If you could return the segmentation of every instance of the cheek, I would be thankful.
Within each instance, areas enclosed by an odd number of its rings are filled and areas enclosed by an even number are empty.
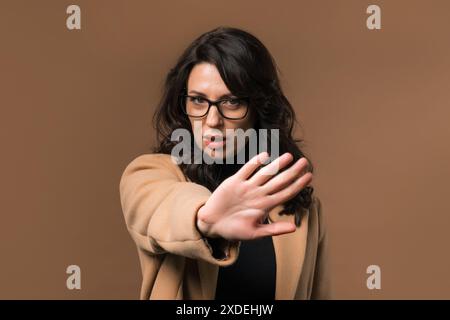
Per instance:
[[[240,122],[240,123],[236,125],[236,128],[240,128],[245,131],[254,127],[254,121],[251,119],[246,119]]]
[[[249,112],[248,116],[244,119],[242,120],[241,127],[245,130],[256,127],[255,126],[255,119],[256,117],[253,111],[254,110],[249,110]]]
[[[225,127],[225,128],[237,130],[235,129],[241,129],[245,131],[249,129],[254,128],[255,122],[254,117],[250,111],[249,113],[245,119],[240,120],[236,121],[232,121],[228,122],[228,121],[224,123]]]
[[[202,140],[202,135],[204,131],[204,125],[202,121],[200,120],[194,120],[190,119],[191,127],[193,133],[193,137],[190,138],[193,139],[198,147],[202,147],[202,143],[203,139]]]
[[[247,130],[251,128],[253,128],[253,122],[252,122],[248,120],[247,122],[246,120],[246,122],[242,124],[242,128],[245,130]]]

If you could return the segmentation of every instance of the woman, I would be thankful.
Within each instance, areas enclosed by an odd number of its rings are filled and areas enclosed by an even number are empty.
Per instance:
[[[322,217],[320,201],[310,185],[312,178],[312,167],[292,137],[295,115],[292,107],[282,92],[275,63],[265,46],[251,34],[237,28],[219,27],[200,36],[187,48],[167,76],[163,96],[154,118],[158,135],[158,145],[152,153],[139,156],[126,167],[120,182],[121,203],[127,227],[137,246],[143,278],[140,299],[325,299],[330,297],[330,285],[327,261],[327,238]],[[241,131],[279,129],[275,145],[272,134],[267,135],[267,150],[251,156],[249,137],[245,136],[244,142],[231,133]],[[179,142],[171,136],[178,128],[191,132],[194,141],[181,158],[173,153]],[[271,154],[282,154],[268,164]],[[203,159],[194,158],[200,149]]]

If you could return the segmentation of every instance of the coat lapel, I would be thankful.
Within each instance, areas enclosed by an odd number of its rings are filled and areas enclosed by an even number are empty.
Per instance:
[[[295,232],[272,237],[273,241],[276,259],[276,285],[275,300],[294,300],[301,274],[306,250],[306,244],[308,229],[308,214],[304,214],[302,218],[301,225],[297,228]],[[295,216],[291,215],[281,215],[277,214],[284,208],[280,205],[273,209],[269,214],[269,222],[286,221],[294,223]]]

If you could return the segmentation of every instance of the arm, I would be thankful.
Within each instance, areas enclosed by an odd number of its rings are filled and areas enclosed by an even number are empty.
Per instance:
[[[228,265],[234,263],[238,255],[239,241],[229,241],[220,238],[210,239],[202,236],[197,226],[197,212],[210,196],[211,192],[204,186],[187,181],[182,172],[176,164],[172,162],[170,155],[160,154],[146,154],[136,158],[125,168],[120,181],[120,196],[122,208],[127,228],[138,247],[153,254],[172,253],[194,259],[201,259],[216,265]]]

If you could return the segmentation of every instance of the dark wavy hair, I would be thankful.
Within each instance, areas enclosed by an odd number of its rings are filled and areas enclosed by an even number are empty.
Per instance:
[[[309,162],[308,171],[313,172],[313,167],[311,162],[301,150],[298,144],[303,144],[303,140],[292,138],[294,123],[298,124],[293,108],[281,89],[276,63],[266,47],[253,35],[240,29],[228,27],[219,27],[201,35],[188,46],[179,58],[176,64],[169,72],[166,78],[163,90],[163,94],[153,118],[153,123],[157,133],[157,147],[153,148],[153,152],[158,153],[171,154],[172,148],[179,142],[170,140],[172,133],[175,129],[182,128],[189,130],[193,135],[191,124],[188,118],[180,109],[180,95],[185,93],[188,77],[193,67],[200,63],[210,63],[216,66],[224,82],[233,95],[251,97],[249,106],[256,116],[255,129],[279,129],[279,155],[287,152],[291,153],[294,159],[289,166],[302,157],[306,157]],[[183,163],[179,165],[185,175],[193,182],[203,185],[213,192],[222,181],[240,168],[233,165],[231,171],[223,170],[223,164],[195,164],[192,160],[191,164]],[[304,209],[309,209],[312,202],[313,187],[307,186],[293,198],[283,204],[283,209],[280,214],[295,214],[295,225],[300,226]],[[267,146],[271,146],[269,133]]]

